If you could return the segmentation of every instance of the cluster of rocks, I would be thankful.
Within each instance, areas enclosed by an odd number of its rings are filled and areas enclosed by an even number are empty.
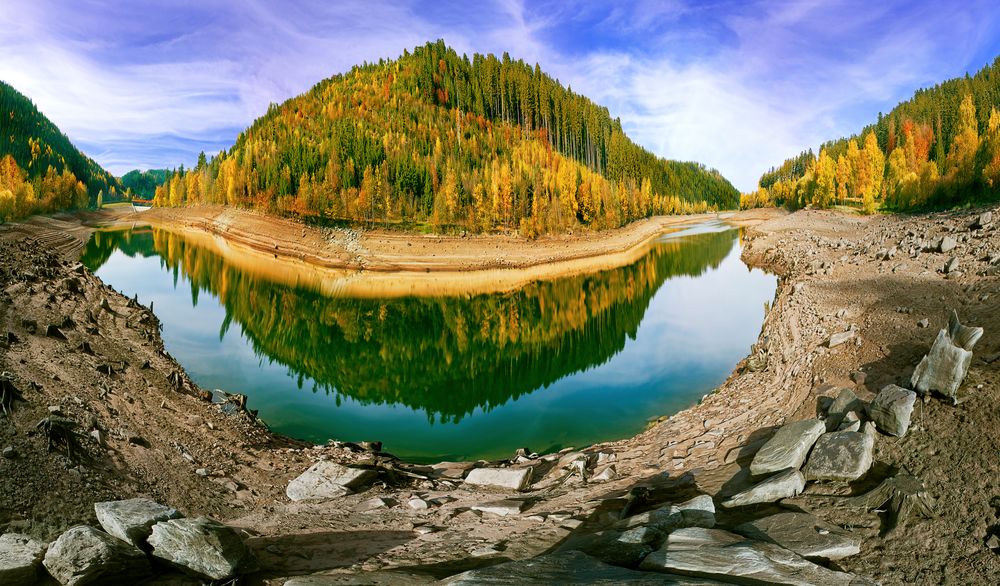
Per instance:
[[[48,545],[24,535],[6,534],[0,537],[0,583],[30,585],[43,580],[43,570],[60,584],[68,586],[91,584],[127,584],[136,583],[164,571],[177,570],[201,580],[228,580],[257,570],[255,558],[235,529],[206,517],[184,518],[177,510],[142,498],[95,503],[94,508],[101,529],[81,524],[69,529]]]

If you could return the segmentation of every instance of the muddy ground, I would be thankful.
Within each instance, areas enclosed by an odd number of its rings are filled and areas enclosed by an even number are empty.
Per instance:
[[[286,576],[316,573],[336,575],[404,567],[410,580],[440,578],[471,567],[536,555],[615,519],[629,494],[642,486],[646,507],[703,492],[726,495],[746,486],[748,461],[773,428],[790,418],[814,417],[820,398],[846,385],[868,399],[887,382],[905,384],[953,307],[965,323],[985,327],[957,407],[939,396],[918,404],[911,430],[903,439],[881,436],[876,444],[876,467],[854,486],[816,485],[784,507],[805,508],[862,534],[862,553],[838,562],[841,569],[871,576],[882,583],[993,583],[1000,572],[1000,558],[984,544],[997,525],[1000,500],[1000,380],[1000,279],[997,275],[1000,233],[996,225],[978,231],[967,227],[981,210],[924,216],[855,217],[832,212],[756,213],[735,218],[751,225],[745,241],[744,260],[783,277],[755,350],[757,370],[741,364],[725,384],[695,407],[665,419],[636,437],[586,449],[614,455],[618,478],[607,482],[564,481],[556,460],[534,459],[534,487],[519,497],[529,501],[523,514],[501,517],[470,510],[471,505],[510,495],[465,487],[456,477],[471,464],[411,467],[363,445],[312,446],[271,434],[239,405],[212,403],[163,349],[155,315],[111,290],[74,261],[92,224],[110,219],[105,215],[41,218],[0,230],[0,365],[22,397],[0,421],[0,447],[12,447],[12,458],[0,458],[0,531],[19,531],[50,539],[77,522],[95,523],[92,502],[142,495],[173,506],[188,515],[205,514],[245,529],[265,571],[250,581],[281,584]],[[822,495],[861,492],[900,469],[919,476],[936,502],[936,518],[907,524],[889,537],[880,536],[883,520],[875,513],[848,513],[830,508]],[[287,483],[319,458],[381,466],[380,481],[368,490],[330,502],[291,503],[283,493]],[[53,414],[76,423],[73,457],[62,442],[52,448],[36,423]],[[380,240],[400,249],[427,237],[354,234],[356,258],[364,259]],[[494,258],[514,258],[537,244],[501,237],[476,237],[477,246],[495,247]],[[931,241],[947,234],[959,242],[950,253],[911,252],[918,240]],[[633,248],[649,240],[649,227],[625,230],[613,246]],[[760,516],[777,507],[763,506],[718,514],[722,524]],[[433,239],[436,259],[463,248],[469,239]],[[292,230],[303,245],[330,233],[296,225]],[[829,336],[853,327],[857,335],[847,344],[827,349]],[[164,215],[156,220],[192,231],[202,222]],[[585,252],[567,252],[565,258],[593,258],[600,247],[583,238]],[[573,236],[554,238],[553,250],[573,248]],[[943,273],[950,257],[958,258],[958,272]],[[430,270],[456,270],[439,260]],[[888,261],[879,252],[897,247]],[[409,506],[415,496],[428,506]],[[243,234],[251,231],[237,215]]]

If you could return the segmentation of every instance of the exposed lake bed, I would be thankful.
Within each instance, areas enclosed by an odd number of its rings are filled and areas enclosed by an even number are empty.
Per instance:
[[[742,255],[750,263],[781,275],[777,298],[767,316],[757,348],[767,346],[767,367],[756,371],[743,361],[715,394],[632,438],[599,444],[587,452],[615,454],[617,479],[582,483],[576,477],[559,486],[517,494],[531,503],[518,515],[476,514],[471,507],[505,495],[460,484],[441,476],[364,490],[327,503],[289,503],[283,493],[288,483],[316,461],[371,464],[382,459],[347,446],[312,446],[276,436],[175,389],[173,374],[180,371],[182,389],[197,389],[175,361],[162,353],[157,328],[138,322],[148,313],[88,274],[76,275],[71,262],[52,268],[40,249],[9,252],[19,261],[8,291],[7,320],[19,340],[5,353],[5,369],[12,371],[27,402],[16,403],[11,420],[18,433],[7,440],[22,457],[6,461],[5,493],[23,495],[8,509],[26,512],[1,522],[34,533],[57,532],[75,522],[90,522],[93,501],[147,495],[192,514],[210,514],[260,535],[252,540],[265,569],[264,579],[314,572],[352,572],[407,567],[448,575],[462,559],[519,559],[536,555],[602,521],[602,509],[639,486],[650,490],[651,504],[676,501],[700,493],[728,495],[748,481],[740,475],[768,430],[787,419],[813,415],[816,397],[850,385],[864,398],[883,384],[905,378],[930,343],[929,331],[915,324],[926,316],[938,328],[947,307],[958,307],[965,322],[987,328],[976,357],[996,354],[995,277],[981,276],[977,239],[963,243],[955,253],[968,268],[963,278],[946,278],[936,271],[939,253],[891,263],[873,258],[882,243],[913,230],[932,231],[965,225],[966,215],[865,219],[820,212],[800,212],[751,229]],[[998,400],[995,365],[975,359],[962,403],[957,408],[936,399],[924,405],[920,425],[900,441],[879,441],[875,460],[919,474],[938,503],[938,519],[916,525],[890,540],[879,537],[879,522],[874,512],[852,520],[864,540],[861,554],[838,562],[840,567],[886,581],[935,582],[951,576],[990,576],[996,569],[995,556],[981,542],[990,525],[989,483],[996,476],[980,438],[964,429],[994,430],[989,405]],[[85,423],[91,414],[105,432],[106,450],[87,440],[86,449],[113,465],[73,464],[58,452],[47,456],[42,437],[26,433],[55,404],[69,417]],[[78,326],[64,330],[69,341],[26,332],[20,318],[61,325],[68,315]],[[858,333],[851,343],[827,349],[829,336],[854,324]],[[956,545],[914,557],[911,551],[925,540]],[[747,515],[719,511],[718,524],[728,527]],[[310,561],[267,551],[309,550]],[[65,288],[67,277],[81,280],[82,297]],[[110,377],[96,368],[124,362]],[[89,333],[88,311],[98,319],[96,335]],[[389,505],[361,513],[377,497]],[[94,312],[105,297],[114,313]],[[344,548],[360,539],[367,544],[362,550]],[[429,506],[419,510],[408,505],[416,498]],[[851,379],[854,372],[867,373],[862,384]],[[87,340],[95,356],[77,349]],[[48,487],[32,498],[29,486]]]

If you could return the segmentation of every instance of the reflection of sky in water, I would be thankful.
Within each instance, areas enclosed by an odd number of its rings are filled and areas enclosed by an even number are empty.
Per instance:
[[[96,274],[129,296],[137,292],[142,303],[152,302],[164,325],[163,336],[167,348],[201,386],[248,394],[251,406],[277,431],[319,442],[329,438],[384,441],[386,451],[413,458],[504,457],[521,445],[539,451],[626,437],[640,431],[650,417],[676,412],[692,404],[723,381],[757,338],[766,301],[772,299],[776,279],[757,270],[751,271],[741,262],[738,242],[716,269],[709,268],[699,277],[679,276],[667,279],[652,298],[634,339],[626,339],[625,348],[601,365],[565,377],[548,386],[486,411],[478,408],[457,423],[429,423],[427,412],[400,405],[362,404],[348,397],[335,398],[322,391],[313,392],[313,381],[306,379],[298,391],[298,379],[284,366],[258,357],[240,330],[240,323],[233,322],[220,340],[226,313],[216,296],[200,290],[196,307],[192,302],[191,285],[182,274],[174,285],[174,275],[163,268],[160,257],[129,257],[116,250]]]

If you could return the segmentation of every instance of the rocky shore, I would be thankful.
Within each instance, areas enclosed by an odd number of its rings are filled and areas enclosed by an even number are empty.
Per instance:
[[[164,350],[154,313],[109,289],[73,259],[75,230],[60,243],[49,221],[0,230],[0,318],[3,413],[0,417],[0,569],[67,583],[87,583],[78,567],[102,559],[112,568],[95,583],[106,583],[116,571],[131,581],[151,574],[155,583],[197,583],[241,576],[246,583],[313,584],[427,582],[520,584],[591,580],[665,584],[763,583],[815,584],[988,583],[1000,573],[1000,484],[997,364],[1000,356],[1000,229],[987,210],[929,215],[863,218],[813,211],[777,215],[747,230],[744,259],[782,277],[756,346],[723,386],[686,411],[664,419],[634,438],[551,455],[521,450],[507,461],[410,465],[382,452],[379,443],[309,445],[269,433],[242,396],[224,396],[198,388]],[[106,512],[130,508],[148,511],[138,538]],[[219,579],[195,564],[191,551],[234,561]],[[68,546],[81,542],[100,555],[79,556]],[[212,535],[211,546],[189,540]]]

